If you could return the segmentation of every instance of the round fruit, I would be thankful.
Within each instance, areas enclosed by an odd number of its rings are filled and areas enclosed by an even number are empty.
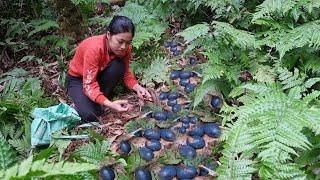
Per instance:
[[[181,119],[180,117],[180,122],[187,124],[191,123],[190,122],[190,119],[187,117],[182,117]]]
[[[111,168],[107,166],[103,166],[100,170],[99,174],[102,180],[114,180],[115,178],[115,174],[112,168]]]
[[[210,104],[213,108],[217,108],[221,105],[222,101],[221,98],[217,97],[218,96],[213,96],[211,99]]]
[[[175,56],[178,56],[180,54],[180,50],[177,50],[173,52],[174,57]]]
[[[172,48],[171,46],[170,51],[174,52],[177,51],[177,46],[173,47]]]
[[[188,135],[191,136],[203,136],[204,134],[204,130],[202,126],[203,125],[198,124],[196,125],[192,128],[192,129],[188,131]]]
[[[172,130],[168,129],[161,129],[160,134],[161,134],[161,138],[162,138],[167,141],[174,141],[176,138],[175,134]]]
[[[179,84],[180,86],[184,86],[188,85],[190,81],[188,80],[190,79],[180,79]]]
[[[168,106],[173,106],[177,104],[177,100],[175,99],[171,100],[168,100],[167,103]]]
[[[190,127],[190,124],[188,123],[182,123],[182,127],[187,129],[188,128]]]
[[[175,104],[172,108],[172,112],[176,113],[180,111],[181,109],[181,105],[179,104]]]
[[[188,145],[181,145],[179,148],[179,152],[182,157],[190,159],[194,158],[196,155],[196,150],[192,147]]]
[[[195,136],[191,137],[188,137],[187,142],[187,144],[191,146],[196,149],[203,149],[201,148],[205,147],[205,142],[203,138],[199,136]]]
[[[137,169],[136,169],[134,173],[135,179],[136,180],[152,180],[152,176],[149,170],[143,168],[139,168]]]
[[[151,161],[154,157],[153,151],[145,147],[143,147],[139,149],[139,154],[141,158],[147,161]]]
[[[195,124],[196,124],[198,120],[197,117],[193,116],[191,116],[190,118],[189,116],[190,123]]]
[[[184,166],[186,167],[178,168],[177,171],[177,177],[180,179],[192,179],[196,176],[197,172],[197,169],[193,166]]]
[[[170,74],[170,79],[173,80],[178,79],[180,75],[180,71],[178,70],[173,70]]]
[[[131,150],[131,146],[129,142],[127,141],[121,141],[119,145],[121,152],[121,154],[125,155],[129,154],[129,153]]]
[[[177,168],[175,166],[169,165],[165,165],[167,166],[162,167],[159,173],[160,180],[168,180],[172,179],[176,176],[177,172]]]
[[[196,57],[190,56],[189,59],[189,63],[192,65],[196,64]]]
[[[179,76],[181,80],[182,79],[189,79],[192,75],[193,74],[189,71],[182,71]]]
[[[177,127],[176,129],[179,133],[184,134],[186,133],[186,128],[182,127]]]
[[[147,129],[146,131],[145,129],[143,136],[148,139],[150,140],[154,139],[155,140],[160,140],[160,132],[158,130],[152,129]]]
[[[205,123],[203,127],[205,133],[209,136],[214,138],[218,138],[221,134],[221,130],[219,126],[217,125],[219,124],[213,123]]]
[[[200,169],[199,176],[205,176],[210,173],[209,172],[207,169],[206,169],[202,167],[198,168]],[[214,164],[209,162],[208,161],[205,165],[205,167],[207,167],[209,169],[214,169]]]
[[[190,93],[195,89],[195,85],[193,84],[189,84],[189,83],[185,85],[184,89],[186,93]]]
[[[169,93],[167,92],[161,92],[159,96],[159,100],[165,100],[168,96]]]
[[[174,48],[172,47],[177,47],[178,43],[174,41],[172,41],[170,45],[172,45],[169,47]]]
[[[180,95],[176,92],[173,92],[168,95],[168,100],[174,100],[178,98],[179,96]]]
[[[170,41],[165,41],[164,43],[164,47],[167,48],[169,48],[170,47],[172,42]]]
[[[157,120],[163,121],[167,120],[167,113],[165,112],[154,112],[154,118]]]
[[[145,146],[151,150],[153,151],[157,151],[161,149],[161,144],[159,140],[149,140],[151,141],[146,141]]]

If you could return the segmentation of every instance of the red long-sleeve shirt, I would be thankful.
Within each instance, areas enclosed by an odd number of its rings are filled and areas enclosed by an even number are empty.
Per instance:
[[[73,58],[69,64],[68,74],[72,76],[78,77],[82,77],[83,83],[83,89],[85,94],[93,101],[97,103],[102,105],[105,100],[107,99],[100,90],[100,87],[97,81],[97,74],[106,68],[111,61],[117,57],[114,55],[109,55],[106,45],[107,38],[105,33],[104,35],[93,36],[86,39],[81,42],[77,48],[75,54]],[[137,81],[134,76],[130,69],[130,61],[132,58],[131,50],[132,52],[132,46],[130,46],[122,59],[125,65],[124,81],[126,85],[131,90],[136,83],[137,85]]]

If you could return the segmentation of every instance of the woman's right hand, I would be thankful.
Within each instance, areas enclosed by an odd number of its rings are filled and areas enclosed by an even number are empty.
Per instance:
[[[129,101],[125,100],[120,100],[112,101],[112,102],[108,100],[107,99],[104,103],[104,105],[118,112],[124,112],[130,110],[132,107],[132,105],[127,102]]]

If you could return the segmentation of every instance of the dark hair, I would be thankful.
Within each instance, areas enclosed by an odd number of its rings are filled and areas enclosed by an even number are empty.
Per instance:
[[[114,16],[113,18],[107,27],[106,30],[110,32],[111,35],[117,35],[115,34],[130,32],[132,35],[133,38],[135,34],[135,27],[132,21],[132,20],[125,16]]]

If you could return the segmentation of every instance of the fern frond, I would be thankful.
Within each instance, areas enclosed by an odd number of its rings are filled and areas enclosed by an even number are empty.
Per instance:
[[[319,125],[315,123],[320,123],[319,109],[315,108],[309,108],[307,103],[297,99],[292,98],[283,93],[278,88],[264,93],[255,94],[254,100],[246,102],[223,120],[228,123],[222,139],[227,142],[223,151],[223,155],[229,158],[223,159],[226,165],[218,167],[220,172],[232,173],[236,171],[228,169],[238,157],[234,156],[230,156],[231,152],[235,152],[244,156],[251,157],[257,154],[253,161],[258,160],[255,167],[259,167],[258,171],[261,178],[270,179],[286,179],[303,178],[305,175],[298,165],[293,162],[292,157],[298,156],[297,152],[300,150],[306,150],[310,148],[311,144],[306,136],[301,132],[305,128],[312,129],[314,132],[319,133]],[[245,135],[249,141],[242,145],[243,139],[238,138]],[[236,143],[242,144],[240,147]],[[244,169],[249,168],[245,165]]]
[[[167,66],[168,64],[168,60],[164,58],[160,57],[157,57],[151,64],[144,72],[141,82],[147,86],[149,87],[153,87],[154,86],[154,82],[157,83],[165,82],[169,80],[168,77],[168,70]]]
[[[287,13],[290,10],[296,5],[297,1],[295,0],[264,0],[262,4],[257,7],[257,12],[253,14],[252,22],[253,21],[254,21],[261,18],[269,18],[273,13],[278,12],[276,13],[280,12],[283,14]]]
[[[74,154],[89,163],[95,164],[99,164],[102,160],[104,160],[106,155],[108,152],[110,147],[110,143],[108,141],[104,141],[100,142],[101,141],[96,141],[96,143],[91,142],[82,146],[76,150]]]
[[[12,139],[8,140],[9,144],[11,144],[19,153],[23,155],[27,155],[30,149],[31,149],[31,145],[27,138],[24,135],[22,138],[18,139]]]
[[[14,164],[17,160],[16,154],[15,154],[14,150],[12,150],[11,146],[8,144],[0,132],[0,170],[5,170],[7,169]]]
[[[214,30],[214,35],[216,38],[225,39],[229,43],[241,48],[246,49],[258,48],[259,46],[256,41],[255,36],[251,33],[247,31],[241,30],[235,28],[231,25],[227,23],[215,21],[212,22],[212,23]]]
[[[320,45],[320,21],[319,20],[306,23],[304,24],[286,32],[277,34],[278,38],[278,39],[275,43],[276,48],[279,53],[281,59],[285,54],[285,53],[291,50],[296,48],[300,48],[306,46],[308,46],[312,48],[319,49]]]
[[[30,32],[28,33],[28,37],[29,37],[37,33],[42,31],[46,31],[53,28],[54,29],[60,28],[59,27],[59,26],[57,22],[55,21],[50,20],[46,19],[44,20],[40,20],[32,21],[30,24],[35,28]]]
[[[277,75],[274,69],[269,66],[260,66],[256,73],[253,77],[253,80],[254,78],[257,82],[274,83]]]
[[[186,43],[188,43],[201,36],[207,35],[210,29],[208,24],[206,23],[202,23],[204,24],[197,24],[190,27],[176,34],[183,37],[186,41]]]
[[[36,161],[33,162],[33,156],[30,156],[28,159],[24,160],[21,164],[17,164],[9,169],[5,171],[1,171],[0,174],[0,178],[1,176],[4,180],[15,179],[29,179],[32,177],[36,177],[43,178],[51,176],[68,175],[75,174],[81,172],[95,170],[98,168],[97,166],[92,164],[86,163],[78,163],[66,162],[62,161],[55,164],[46,162],[46,160],[45,159]]]

